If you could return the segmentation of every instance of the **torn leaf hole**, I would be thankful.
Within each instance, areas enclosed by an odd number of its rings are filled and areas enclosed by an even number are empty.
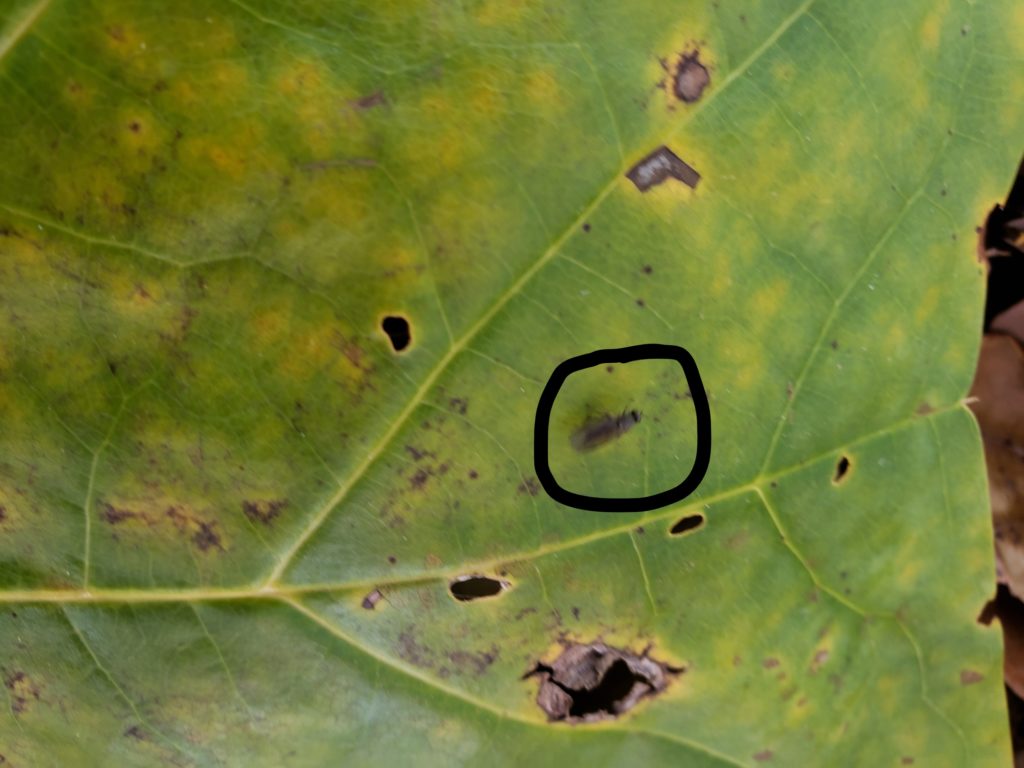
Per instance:
[[[390,315],[383,318],[381,322],[381,328],[388,337],[393,350],[396,352],[401,352],[409,346],[411,339],[411,329],[408,319],[399,315]]]
[[[843,455],[838,462],[832,482],[838,485],[844,480],[850,468],[850,461],[847,456]]]
[[[468,576],[461,576],[452,581],[449,588],[452,595],[455,599],[464,602],[498,595],[510,586],[509,582],[480,575],[470,575]]]
[[[702,514],[686,515],[676,522],[670,530],[670,535],[679,535],[696,530],[704,525],[705,519]]]
[[[628,711],[644,698],[657,695],[664,691],[672,677],[686,671],[648,657],[647,650],[639,655],[598,642],[587,644],[570,644],[551,665],[540,661],[525,677],[540,677],[537,703],[551,722],[583,723],[614,719]]]

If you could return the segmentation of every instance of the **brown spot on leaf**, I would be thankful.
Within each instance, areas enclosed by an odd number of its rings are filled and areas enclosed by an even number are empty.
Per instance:
[[[922,402],[915,411],[917,415],[927,415],[934,412],[935,408],[926,402]]]
[[[760,762],[770,761],[773,757],[773,752],[770,750],[763,750],[753,755],[753,759]]]
[[[645,192],[652,187],[660,184],[671,177],[683,183],[691,188],[696,188],[701,175],[693,168],[680,158],[666,146],[662,145],[646,156],[630,169],[626,175],[641,192]]]
[[[410,480],[410,486],[416,490],[421,490],[426,484],[430,476],[426,470],[422,469],[418,469],[414,474]]]
[[[517,492],[520,494],[527,494],[532,497],[537,496],[540,490],[540,487],[536,478],[530,477],[521,482],[517,488]]]
[[[780,662],[777,658],[769,657],[762,662],[762,666],[766,669],[771,669],[779,666]]]
[[[122,735],[141,741],[145,741],[147,738],[145,733],[140,726],[136,724],[131,726],[124,731]]]
[[[362,609],[373,610],[377,604],[383,597],[383,596],[379,589],[374,589],[363,598],[361,602]]]
[[[350,102],[353,107],[362,110],[370,109],[374,107],[386,105],[387,101],[383,91],[379,90],[378,91]]]
[[[3,669],[3,686],[8,690],[11,709],[15,715],[19,715],[27,711],[33,701],[40,701],[40,689],[25,672],[18,670],[9,670]]]
[[[903,756],[901,759],[901,765],[911,765],[915,763],[915,758],[911,756]]]
[[[960,681],[961,685],[969,685],[977,683],[984,679],[984,675],[974,670],[964,669],[960,673]]]
[[[642,272],[645,274],[649,275],[653,273],[653,269],[651,265],[647,264],[649,265],[644,265],[642,268]]]
[[[699,56],[700,52],[696,50],[690,53],[684,53],[679,59],[673,79],[673,91],[676,97],[686,103],[692,103],[698,100],[710,82],[710,75],[708,70],[700,61]]]
[[[281,513],[288,505],[288,501],[284,499],[276,499],[274,500],[265,500],[251,501],[247,500],[242,502],[242,509],[247,518],[254,523],[259,523],[265,525],[271,524],[274,519],[278,517]]]
[[[413,665],[419,667],[431,667],[433,654],[424,646],[419,643],[413,633],[414,627],[411,626],[398,635],[398,647],[397,651],[400,658]]]
[[[515,620],[518,621],[525,617],[526,615],[537,612],[537,608],[531,606],[522,609],[515,614]]]
[[[113,525],[119,524],[128,520],[141,518],[144,516],[139,513],[123,509],[119,509],[108,503],[104,503],[100,505],[100,515],[102,520],[107,523]]]
[[[468,474],[469,478],[474,480],[478,478],[479,476],[478,472],[474,469],[471,469]]]
[[[463,671],[471,671],[478,676],[484,674],[489,666],[498,658],[499,649],[493,644],[489,651],[482,651],[474,652],[462,650],[456,650],[449,653],[448,658],[455,666]]]
[[[418,461],[426,457],[434,457],[433,453],[429,451],[419,449],[411,445],[405,445],[404,449],[414,461]]]
[[[223,551],[221,540],[214,528],[214,524],[206,521],[197,521],[198,529],[192,536],[192,541],[200,550],[204,552],[212,548],[216,548]]]
[[[450,407],[456,412],[461,415],[465,415],[468,408],[468,398],[450,398],[449,403]]]
[[[541,661],[524,676],[540,678],[537,703],[551,721],[579,724],[614,719],[633,708],[642,699],[658,695],[666,689],[672,676],[680,674],[686,669],[673,667],[650,657],[647,650],[638,655],[630,651],[595,642],[587,644],[568,644],[558,658],[549,664]]]
[[[187,512],[180,507],[172,506],[165,509],[165,515],[177,529],[180,533],[188,535],[195,546],[202,552],[206,552],[214,548],[224,552],[222,541],[216,530],[216,522],[203,520]]]

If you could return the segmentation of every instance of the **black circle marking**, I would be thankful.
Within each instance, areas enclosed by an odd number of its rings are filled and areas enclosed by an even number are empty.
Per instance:
[[[662,344],[643,344],[623,348],[599,350],[565,360],[554,369],[540,396],[535,417],[534,432],[534,469],[540,484],[551,498],[564,505],[586,510],[605,512],[629,512],[650,511],[678,501],[690,495],[702,482],[710,462],[711,448],[711,423],[709,402],[696,363],[688,351],[679,346]],[[600,365],[635,362],[644,359],[663,359],[674,360],[682,367],[691,395],[696,417],[697,431],[697,443],[694,461],[689,473],[678,486],[648,496],[620,498],[595,497],[569,491],[557,483],[549,466],[548,435],[551,411],[560,388],[571,374]]]

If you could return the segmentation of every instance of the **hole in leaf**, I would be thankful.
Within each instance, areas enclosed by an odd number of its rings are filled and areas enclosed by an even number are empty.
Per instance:
[[[407,348],[411,340],[411,331],[409,321],[404,317],[397,315],[390,315],[383,318],[381,322],[381,328],[388,337],[392,347],[395,352],[401,352]]]
[[[492,597],[500,593],[509,587],[509,582],[479,575],[457,577],[450,585],[450,592],[457,601],[470,601],[482,598]]]
[[[670,530],[670,535],[679,535],[700,528],[706,520],[702,514],[686,515],[675,523]]]
[[[686,671],[650,658],[645,651],[639,655],[598,642],[589,644],[571,644],[551,665],[540,661],[525,677],[538,676],[541,680],[537,702],[550,721],[561,721],[569,723],[593,722],[615,718],[631,709],[643,698],[661,693],[667,686],[671,676]]]
[[[832,483],[837,484],[841,483],[849,471],[850,465],[850,460],[846,455],[842,456],[837,464]]]

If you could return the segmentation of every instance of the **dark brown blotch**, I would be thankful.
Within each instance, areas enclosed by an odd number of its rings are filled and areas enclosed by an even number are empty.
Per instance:
[[[246,500],[242,502],[242,508],[245,515],[251,522],[269,526],[284,510],[288,505],[288,500],[284,499],[274,499],[272,500]]]
[[[676,97],[686,103],[697,102],[710,82],[710,74],[707,68],[699,59],[700,52],[696,50],[680,56],[673,79],[673,91]]]

